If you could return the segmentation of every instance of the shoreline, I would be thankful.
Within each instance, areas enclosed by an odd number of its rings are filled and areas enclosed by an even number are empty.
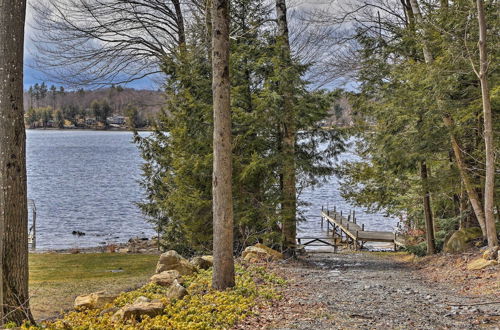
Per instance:
[[[52,253],[59,254],[68,254],[91,253],[109,253],[132,254],[161,254],[157,237],[147,238],[149,237],[134,237],[123,243],[113,243],[99,246],[75,248],[37,249],[29,249],[29,253],[34,254],[48,254]]]
[[[136,131],[141,132],[152,132],[154,129],[150,127],[146,128],[135,129],[123,128],[110,128],[106,129],[92,128],[84,128],[80,127],[76,128],[51,128],[53,127],[47,128],[33,128],[25,127],[25,130],[40,131],[91,131],[108,132],[106,131],[113,132],[121,131],[126,132],[132,132]]]

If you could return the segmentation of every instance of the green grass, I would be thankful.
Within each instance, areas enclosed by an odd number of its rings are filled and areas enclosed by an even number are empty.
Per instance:
[[[30,274],[30,285],[31,305],[35,318],[40,319],[55,316],[64,311],[71,309],[76,296],[102,290],[115,293],[136,288],[146,283],[149,278],[154,272],[156,263],[159,255],[95,253],[90,254],[65,254],[48,253],[44,254],[30,254],[29,258]],[[120,270],[113,273],[112,270]]]

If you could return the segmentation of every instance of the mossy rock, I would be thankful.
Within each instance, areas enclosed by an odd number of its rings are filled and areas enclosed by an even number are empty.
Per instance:
[[[473,227],[469,228],[465,228],[460,230],[455,231],[447,240],[444,245],[444,252],[449,253],[462,252],[468,249],[472,246],[470,242],[477,239],[482,238],[482,230],[478,227]]]

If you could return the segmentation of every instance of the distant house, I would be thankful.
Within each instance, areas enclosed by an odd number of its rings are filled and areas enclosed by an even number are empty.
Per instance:
[[[96,118],[86,118],[85,120],[85,124],[88,126],[92,126],[96,124],[97,123]]]
[[[126,120],[124,116],[114,116],[112,117],[108,117],[107,119],[107,123],[111,125],[116,125],[120,126],[125,124]]]

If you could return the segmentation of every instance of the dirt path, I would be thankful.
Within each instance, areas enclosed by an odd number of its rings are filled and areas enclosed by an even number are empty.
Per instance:
[[[500,303],[474,306],[453,306],[500,300],[500,295],[478,296],[465,296],[459,293],[460,288],[445,284],[424,281],[415,269],[393,259],[368,253],[343,253],[339,254],[312,254],[302,257],[300,261],[277,266],[276,272],[290,280],[290,285],[284,293],[284,298],[276,305],[260,312],[259,316],[248,320],[242,328],[311,329],[467,329],[487,328],[498,329],[500,324]]]

